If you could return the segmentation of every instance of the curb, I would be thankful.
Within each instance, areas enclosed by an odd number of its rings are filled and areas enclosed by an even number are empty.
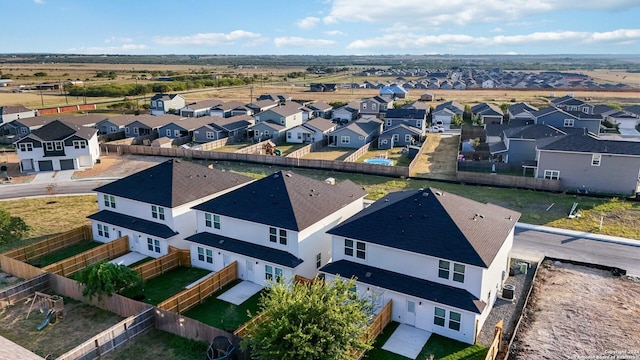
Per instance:
[[[562,235],[573,236],[590,240],[598,241],[617,244],[636,247],[640,247],[640,240],[637,240],[619,237],[607,235],[596,234],[588,232],[583,232],[571,230],[531,224],[517,222],[515,227],[521,229],[531,230]]]

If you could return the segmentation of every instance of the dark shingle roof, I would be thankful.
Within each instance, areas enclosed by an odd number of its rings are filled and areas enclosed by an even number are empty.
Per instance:
[[[42,141],[61,141],[73,135],[75,135],[88,140],[98,131],[96,129],[79,126],[68,123],[58,120],[54,120],[37,129],[32,131],[29,137],[34,137]]]
[[[345,129],[350,130],[360,135],[364,136],[368,136],[380,130],[382,123],[382,121],[376,118],[363,118],[350,123],[346,126],[336,129],[333,133],[337,133]]]
[[[170,208],[176,207],[187,203],[251,181],[251,178],[237,174],[208,168],[204,166],[185,161],[171,159],[147,169],[95,189],[95,191]]]
[[[367,195],[362,188],[347,180],[334,185],[289,172],[279,171],[243,187],[198,205],[194,209],[218,214],[248,221],[299,231],[304,229],[354,201]]]
[[[640,156],[640,142],[633,141],[611,140],[600,140],[590,135],[578,134],[561,136],[554,141],[539,147],[540,150],[563,151],[609,154],[616,154]]]
[[[246,256],[277,264],[291,268],[295,268],[304,261],[287,252],[256,244],[210,233],[203,232],[188,236],[185,240],[209,246],[219,249],[229,251]]]
[[[86,217],[90,219],[125,228],[130,229],[135,231],[165,239],[167,239],[178,234],[166,225],[135,217],[106,210],[101,211]]]
[[[386,118],[412,119],[425,119],[426,115],[426,111],[422,109],[405,109],[401,108],[399,109],[391,109],[386,112],[385,117]]]
[[[504,133],[506,137],[513,139],[536,139],[562,135],[566,135],[565,132],[551,126],[547,125],[539,124],[534,125],[529,125],[521,127],[515,127],[504,129]]]
[[[337,125],[331,121],[331,120],[319,117],[309,120],[304,124],[312,127],[320,131],[325,131],[333,128]]]
[[[444,192],[431,188],[391,193],[341,224],[328,231],[328,233],[413,252],[486,268],[490,265],[520,216],[518,212],[491,204],[480,203],[460,196]]]
[[[438,303],[479,314],[484,310],[486,303],[480,300],[464,289],[450,286],[378,268],[352,262],[345,260],[338,261],[329,263],[319,270],[322,272],[338,275],[344,278],[349,278],[356,277],[359,282],[413,296]]]

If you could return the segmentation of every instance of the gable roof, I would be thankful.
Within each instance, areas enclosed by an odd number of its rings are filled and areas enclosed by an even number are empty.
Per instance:
[[[539,150],[559,151],[580,152],[588,153],[613,154],[640,156],[640,142],[633,141],[613,140],[604,140],[598,139],[591,135],[577,134],[573,134],[560,137],[554,141],[539,147]]]
[[[634,105],[630,106],[624,107],[625,112],[626,111],[637,115],[640,116],[640,105]]]
[[[491,204],[480,203],[460,196],[443,192],[432,188],[391,193],[341,224],[328,231],[329,234],[346,237],[412,252],[450,260],[486,268],[491,264],[507,237],[511,232],[520,216],[518,212]]]
[[[306,126],[308,126],[323,132],[331,129],[337,126],[336,125],[336,124],[331,121],[331,120],[319,117],[310,120],[303,124]]]
[[[6,105],[0,107],[1,115],[6,115],[32,111],[34,110],[24,107],[26,106],[20,105]]]
[[[271,108],[265,111],[271,111],[281,116],[287,117],[298,113],[301,113],[300,106],[297,104],[288,102],[283,105],[278,106]]]
[[[333,133],[337,133],[346,130],[350,130],[360,135],[364,136],[368,136],[380,130],[380,128],[382,121],[376,118],[372,117],[373,118],[364,118],[354,121],[343,127],[335,129]]]
[[[75,135],[88,140],[97,132],[97,129],[83,127],[61,121],[62,120],[54,120],[37,129],[32,131],[27,137],[35,138],[42,141],[60,141],[66,139],[71,136]]]
[[[191,103],[187,105],[182,109],[187,108],[195,110],[204,109],[210,109],[222,103],[222,101],[220,100],[214,99],[210,99],[208,100],[204,100]]]
[[[230,101],[228,102],[220,102],[216,105],[212,107],[212,110],[230,111],[238,107],[244,106],[245,105],[243,102],[239,101]]]
[[[108,118],[107,118],[97,123],[98,126],[102,124],[102,123],[109,122],[115,125],[120,126],[124,126],[131,123],[135,120],[136,116],[134,115],[120,115]]]
[[[156,95],[152,96],[150,100],[152,101],[157,100],[172,100],[176,97],[178,96],[183,97],[179,94],[154,94]]]
[[[313,103],[308,105],[308,108],[318,111],[327,111],[332,109],[332,106],[325,103],[326,102],[319,101],[317,101]]]
[[[230,172],[226,172],[185,161],[172,159],[147,169],[94,189],[94,191],[169,208],[173,208],[187,203],[251,181],[251,178]]]
[[[86,217],[90,219],[109,224],[122,227],[146,234],[166,239],[178,234],[167,225],[128,215],[114,212],[107,210],[103,210]]]
[[[68,123],[80,126],[91,126],[96,124],[107,119],[107,116],[99,114],[84,114],[82,115],[68,115],[58,116],[57,119]]]
[[[386,112],[385,118],[401,119],[412,120],[424,120],[426,117],[426,111],[423,109],[399,108],[401,109],[391,109]]]
[[[383,132],[380,136],[388,136],[395,133],[399,130],[404,130],[407,132],[413,133],[415,135],[422,135],[422,132],[418,129],[412,126],[407,126],[407,125],[403,123],[389,128],[384,131]]]
[[[513,127],[507,128],[503,130],[505,136],[511,139],[536,139],[549,137],[562,135],[566,135],[567,133],[561,130],[551,126],[547,125],[539,124],[530,125],[519,127]]]
[[[209,123],[214,127],[218,127],[225,130],[231,131],[248,127],[254,124],[254,120],[252,116],[246,115],[238,115],[225,118],[221,118],[209,119]]]
[[[147,114],[143,114],[145,115],[140,115],[133,118],[131,122],[125,125],[127,126],[137,121],[146,126],[150,128],[158,128],[181,119],[183,118],[181,116],[169,114],[157,115],[158,116]]]
[[[538,111],[539,109],[528,104],[528,103],[524,102],[520,102],[512,105],[507,108],[507,111],[512,114],[516,114],[524,112],[529,112]]]
[[[362,188],[347,180],[334,185],[293,173],[281,171],[275,173],[228,193],[193,207],[194,209],[218,214],[252,222],[298,231],[306,228],[345,206],[367,195]]]

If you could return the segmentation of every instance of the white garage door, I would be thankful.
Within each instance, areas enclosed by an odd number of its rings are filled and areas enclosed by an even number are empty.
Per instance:
[[[33,171],[34,169],[33,164],[33,160],[31,159],[23,159],[21,162],[22,167],[22,171]]]
[[[83,155],[85,156],[80,156],[78,159],[80,168],[81,167],[92,167],[93,165],[90,155]]]

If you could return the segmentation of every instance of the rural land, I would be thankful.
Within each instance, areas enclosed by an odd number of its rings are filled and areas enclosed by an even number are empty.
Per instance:
[[[459,56],[437,55],[341,56],[243,56],[0,54],[0,228],[5,234],[0,239],[0,358],[51,359],[248,359],[275,343],[276,332],[294,333],[308,323],[321,328],[331,321],[352,329],[351,309],[361,298],[366,318],[345,356],[355,359],[639,359],[638,319],[640,288],[640,61],[637,56],[590,55],[562,56]],[[97,274],[106,274],[109,266],[137,280],[96,292]],[[328,342],[325,337],[311,341],[319,348]]]

